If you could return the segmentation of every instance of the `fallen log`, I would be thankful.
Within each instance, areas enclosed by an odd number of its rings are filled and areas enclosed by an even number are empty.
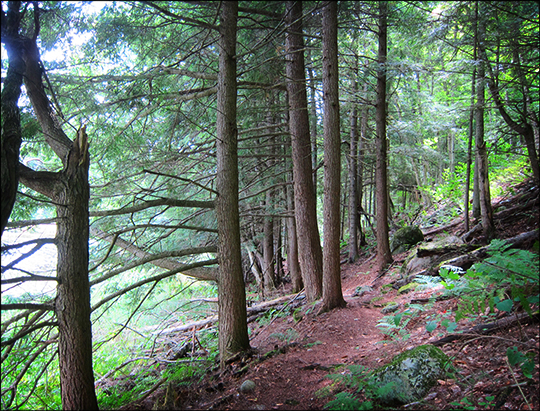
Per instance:
[[[461,267],[467,269],[475,262],[483,259],[487,257],[487,250],[489,249],[489,245],[480,248],[476,250],[471,253],[459,256],[449,260],[443,262],[442,264],[456,266]],[[539,237],[539,230],[538,229],[523,233],[516,236],[510,238],[504,239],[507,243],[513,247],[518,247],[530,241],[537,240]]]
[[[203,320],[189,322],[184,324],[152,332],[152,335],[158,335],[169,334],[175,332],[183,332],[191,330],[195,327],[195,329],[203,328],[212,324],[218,321],[218,316],[214,315]],[[247,308],[247,313],[253,316],[259,313],[266,311],[270,308],[294,299],[299,294],[292,294],[277,298],[273,300],[267,301],[261,303]]]
[[[540,318],[540,313],[536,312],[531,318],[527,313],[523,313],[506,317],[491,323],[482,324],[475,326],[468,330],[464,330],[459,334],[451,334],[441,339],[427,343],[437,346],[443,345],[457,340],[468,339],[493,332],[502,328],[507,328],[519,323],[521,324],[521,321],[538,321]]]

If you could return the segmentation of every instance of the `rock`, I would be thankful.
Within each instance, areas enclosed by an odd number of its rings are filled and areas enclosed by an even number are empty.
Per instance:
[[[382,314],[386,314],[394,312],[398,310],[399,308],[399,304],[395,302],[391,302],[387,304],[381,311]]]
[[[424,237],[422,232],[418,226],[406,226],[396,231],[392,237],[390,244],[390,248],[392,253],[398,254],[406,251],[418,243],[423,241]]]
[[[241,385],[239,389],[240,392],[244,394],[249,393],[255,390],[256,386],[256,385],[253,381],[249,380],[245,380]]]
[[[421,273],[427,275],[438,275],[438,267],[440,263],[447,260],[453,256],[458,255],[466,251],[467,245],[456,236],[446,236],[435,241],[421,244],[415,250],[411,251],[401,267],[400,272],[403,279],[407,279],[411,275]]]
[[[357,287],[352,295],[353,296],[357,296],[359,297],[367,293],[372,292],[373,292],[373,288],[369,286],[361,286]]]
[[[393,382],[393,386],[381,395],[379,399],[386,404],[407,404],[412,402],[421,400],[436,383],[438,379],[444,378],[446,364],[451,360],[438,348],[431,345],[423,345],[398,355],[388,364],[373,371],[371,382],[378,387],[382,387]]]

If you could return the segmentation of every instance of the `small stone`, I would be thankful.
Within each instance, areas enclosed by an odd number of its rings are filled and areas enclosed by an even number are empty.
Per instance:
[[[255,390],[256,385],[253,381],[249,380],[245,380],[241,385],[239,389],[240,392],[246,394],[244,393],[249,393]]]

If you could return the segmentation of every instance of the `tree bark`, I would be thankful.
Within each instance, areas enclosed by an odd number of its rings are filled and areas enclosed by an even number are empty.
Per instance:
[[[88,249],[89,229],[88,203],[90,190],[88,180],[88,169],[89,165],[88,142],[85,127],[82,127],[68,156],[67,167],[63,173],[63,184],[66,188],[54,202],[60,203],[57,207],[58,224],[56,237],[58,254],[57,276],[59,282],[55,304],[59,327],[59,359],[62,405],[65,410],[84,409],[98,409],[94,386],[94,378],[92,364],[92,337],[90,317],[90,297],[88,273],[89,253]]]
[[[295,216],[298,244],[299,261],[306,291],[307,301],[312,302],[321,297],[322,291],[322,252],[317,222],[315,196],[313,186],[312,174],[309,124],[305,75],[304,53],[304,45],[302,33],[302,1],[287,1],[286,8],[286,19],[287,29],[286,38],[287,60],[286,64],[287,84],[287,89],[289,101],[289,119],[292,149],[295,211]]]
[[[298,292],[303,288],[303,284],[300,266],[298,256],[298,249],[296,227],[295,218],[286,218],[287,230],[287,264],[290,274],[293,292]],[[294,201],[293,194],[294,189],[291,185],[286,188],[287,192],[287,210],[294,212]]]
[[[24,44],[19,38],[19,29],[21,17],[19,7],[13,2],[9,2],[8,8],[4,27],[2,29],[2,41],[5,45],[8,56],[8,66],[1,97],[2,128],[1,141],[1,159],[0,163],[1,173],[1,190],[0,237],[6,226],[13,208],[15,201],[19,178],[18,169],[20,147],[22,140],[18,102],[26,66],[22,57]]]
[[[236,106],[236,36],[238,12],[238,2],[222,2],[220,16],[219,67],[216,126],[217,130],[217,187],[216,212],[218,224],[218,241],[219,263],[218,297],[220,368],[224,368],[228,359],[234,355],[250,348],[247,327],[246,300],[244,279],[242,271],[238,197],[238,172]]]
[[[55,119],[42,79],[42,69],[37,41],[39,30],[39,11],[34,9],[36,26],[32,38],[18,36],[17,40],[25,47],[11,50],[20,53],[19,58],[24,60],[24,66],[19,64],[18,71],[24,68],[23,79],[34,112],[40,124],[46,141],[62,161],[64,168],[60,173],[36,172],[20,164],[17,168],[19,172],[20,181],[27,186],[46,195],[57,205],[56,210],[58,219],[56,241],[58,253],[57,272],[58,285],[55,306],[59,331],[59,359],[62,409],[98,409],[94,386],[94,379],[92,365],[92,337],[90,317],[90,292],[88,278],[88,206],[89,194],[88,171],[89,162],[88,143],[85,127],[80,129],[74,142],[69,139]],[[11,2],[10,6],[20,7],[20,2]],[[15,115],[11,120],[18,120]]]
[[[475,131],[477,155],[479,192],[480,207],[483,233],[488,242],[495,236],[495,229],[493,219],[493,210],[491,204],[488,164],[488,158],[486,144],[484,140],[484,120],[485,98],[485,66],[486,62],[481,59],[478,68],[478,80],[476,89],[477,93],[477,102],[475,114]],[[478,21],[478,44],[485,42],[485,24],[482,16],[480,14]]]
[[[386,86],[387,80],[386,71],[387,49],[387,24],[388,6],[386,1],[379,1],[378,61],[377,80],[376,123],[376,168],[375,172],[376,188],[377,253],[378,267],[378,271],[381,273],[392,260],[388,235],[388,197],[387,174],[387,147],[386,124]]]
[[[348,162],[349,168],[348,172],[349,176],[349,186],[348,209],[349,227],[348,258],[349,262],[353,263],[359,258],[358,249],[358,232],[360,216],[358,211],[359,205],[359,186],[358,181],[359,177],[358,168],[359,153],[358,146],[358,110],[355,96],[351,102],[352,105],[350,115],[350,141]],[[358,88],[358,84],[356,80],[358,73],[357,67],[358,59],[356,55],[355,64],[355,68],[353,71],[353,95],[356,95]]]
[[[323,262],[323,303],[321,311],[326,311],[346,305],[342,292],[340,262],[340,189],[341,185],[340,128],[338,81],[337,10],[337,2],[325,2],[322,12],[322,29],[323,79],[324,129],[324,235]]]

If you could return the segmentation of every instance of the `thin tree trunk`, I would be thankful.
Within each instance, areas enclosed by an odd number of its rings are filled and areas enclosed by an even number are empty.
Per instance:
[[[388,204],[387,167],[387,147],[386,124],[386,70],[387,48],[387,22],[388,6],[386,1],[379,1],[379,29],[378,38],[379,42],[378,51],[377,93],[376,112],[376,204],[377,210],[376,214],[377,222],[377,248],[378,270],[380,273],[385,269],[387,265],[393,261],[389,245],[388,230]]]
[[[299,260],[308,302],[316,301],[322,295],[322,253],[317,222],[315,196],[313,186],[312,174],[309,123],[307,108],[307,98],[305,77],[304,50],[304,45],[302,33],[302,1],[287,1],[286,8],[286,21],[287,25],[286,46],[288,56],[286,64],[287,84],[287,89],[289,101],[289,119],[292,149],[294,185],[295,215],[298,244]]]
[[[338,91],[338,56],[337,33],[337,2],[326,2],[322,10],[323,76],[324,128],[324,236],[323,261],[323,302],[322,311],[326,311],[346,305],[342,292],[341,281],[340,254],[340,189],[341,185],[340,130],[339,96]]]
[[[218,194],[216,201],[216,211],[218,226],[219,274],[218,283],[218,297],[220,368],[224,368],[228,359],[234,355],[250,348],[247,327],[246,300],[244,279],[242,271],[238,198],[238,172],[236,106],[237,91],[236,78],[236,36],[238,12],[238,3],[231,1],[221,3],[220,21],[219,66],[216,127],[217,131],[217,173],[216,182]]]
[[[349,228],[349,241],[348,245],[349,251],[348,256],[349,262],[354,263],[358,258],[358,238],[359,216],[358,210],[359,206],[358,183],[358,128],[357,123],[358,117],[357,110],[357,106],[353,100],[350,115],[350,146],[348,162],[349,166],[349,197],[348,206]],[[357,83],[355,78],[353,81],[353,92],[357,91]]]
[[[486,62],[481,59],[478,68],[477,101],[475,116],[476,144],[478,168],[479,196],[483,233],[488,242],[492,239],[495,233],[495,229],[493,219],[493,210],[491,204],[489,181],[488,162],[488,158],[486,146],[484,139],[484,119],[485,97],[485,66]],[[485,37],[485,24],[480,14],[478,22],[478,43],[484,42]]]

